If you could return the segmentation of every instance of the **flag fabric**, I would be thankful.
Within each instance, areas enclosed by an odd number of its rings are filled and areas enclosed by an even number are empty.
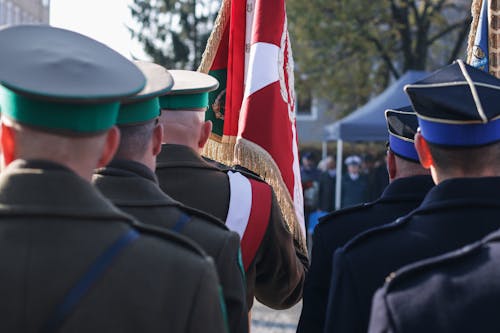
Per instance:
[[[221,85],[210,97],[210,107],[206,115],[214,124],[211,138],[204,152],[208,157],[226,164],[239,164],[259,174],[273,187],[289,229],[304,251],[306,251],[303,209],[303,197],[301,185],[295,114],[295,100],[293,66],[293,60],[287,26],[285,0],[224,0],[202,60],[199,70],[210,74],[219,79]]]
[[[474,39],[470,62],[471,66],[478,68],[484,71],[489,72],[489,36],[488,32],[489,8],[489,0],[482,0],[481,8],[479,14],[477,22],[477,28]]]

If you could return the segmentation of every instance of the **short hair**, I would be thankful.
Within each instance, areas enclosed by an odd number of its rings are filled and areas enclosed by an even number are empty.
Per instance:
[[[146,123],[131,125],[122,125],[118,126],[120,133],[120,143],[115,157],[125,159],[136,158],[144,156],[144,154],[153,134],[157,122],[157,118]]]
[[[465,174],[477,172],[479,170],[489,168],[492,166],[500,166],[500,142],[495,142],[495,143],[482,146],[466,147],[456,147],[439,145],[428,143],[429,149],[435,164],[439,168],[443,170],[450,170],[457,169],[462,170]]]

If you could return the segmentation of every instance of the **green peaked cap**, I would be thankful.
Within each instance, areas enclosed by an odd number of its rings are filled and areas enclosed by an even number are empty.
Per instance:
[[[170,73],[172,76],[174,81],[174,85],[170,92],[160,97],[160,106],[162,110],[188,110],[192,109],[197,110],[208,107],[208,98],[209,92],[217,89],[219,85],[218,80],[209,75],[200,72],[183,70],[171,70]]]
[[[159,65],[150,62],[140,61],[135,61],[136,66],[139,68],[146,78],[146,85],[142,91],[137,94],[126,99],[121,104],[117,121],[117,125],[127,125],[143,123],[153,119],[159,116],[160,112],[159,96],[163,95],[171,89],[174,83],[173,78],[165,68]]]
[[[102,132],[114,126],[118,113],[120,100],[139,92],[145,86],[145,78],[139,69],[130,61],[105,45],[90,38],[72,31],[43,25],[20,25],[0,29],[0,89],[0,106],[4,115],[22,124],[29,125],[45,131],[84,134]]]

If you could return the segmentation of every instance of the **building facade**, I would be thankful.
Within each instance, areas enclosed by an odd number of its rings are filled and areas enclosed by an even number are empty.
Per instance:
[[[50,0],[0,0],[0,25],[34,24],[49,24]]]

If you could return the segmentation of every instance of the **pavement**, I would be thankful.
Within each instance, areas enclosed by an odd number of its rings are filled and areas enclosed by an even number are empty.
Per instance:
[[[287,310],[274,310],[267,307],[255,300],[252,310],[252,320],[250,333],[295,333],[302,306],[302,302]]]

